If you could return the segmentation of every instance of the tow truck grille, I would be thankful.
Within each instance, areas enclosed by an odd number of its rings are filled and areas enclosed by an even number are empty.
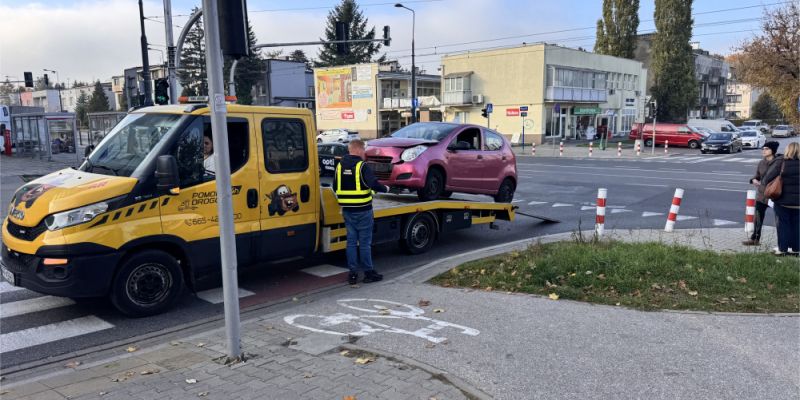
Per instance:
[[[19,239],[27,241],[32,241],[46,230],[46,226],[43,219],[37,226],[31,227],[26,227],[18,225],[14,223],[10,220],[8,220],[7,227],[8,230],[11,235]]]
[[[382,180],[386,180],[391,177],[392,169],[392,157],[386,156],[367,156],[367,162],[373,170],[377,179]]]

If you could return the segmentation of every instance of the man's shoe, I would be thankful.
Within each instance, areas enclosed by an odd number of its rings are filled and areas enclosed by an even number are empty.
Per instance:
[[[742,244],[746,246],[757,246],[761,243],[757,240],[750,239],[750,240],[743,241]]]
[[[352,272],[348,274],[348,282],[350,285],[354,285],[357,284],[358,280],[358,274]]]
[[[384,276],[374,271],[366,271],[365,274],[363,281],[365,283],[377,282],[382,280]]]

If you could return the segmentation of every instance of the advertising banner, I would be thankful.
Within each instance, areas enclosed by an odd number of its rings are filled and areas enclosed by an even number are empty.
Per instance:
[[[352,68],[333,68],[326,70],[318,70],[316,78],[316,89],[317,93],[318,107],[322,109],[327,108],[347,108],[352,107]]]

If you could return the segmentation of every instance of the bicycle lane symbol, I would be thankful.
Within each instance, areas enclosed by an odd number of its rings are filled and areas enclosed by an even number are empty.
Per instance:
[[[315,332],[340,336],[357,336],[361,337],[380,332],[411,335],[435,343],[443,343],[447,338],[434,335],[445,328],[452,328],[465,335],[476,336],[481,333],[476,329],[423,316],[424,312],[421,308],[406,304],[386,300],[374,299],[343,299],[336,302],[341,306],[364,314],[359,315],[344,313],[338,313],[327,316],[308,314],[296,314],[283,317],[286,323],[293,326]],[[424,327],[412,331],[389,325],[394,322],[401,322],[405,320],[431,322]],[[347,329],[348,326],[355,329]]]

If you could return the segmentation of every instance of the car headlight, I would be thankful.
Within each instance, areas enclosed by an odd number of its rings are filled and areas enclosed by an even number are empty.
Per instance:
[[[429,148],[423,145],[419,145],[414,147],[404,150],[400,158],[404,161],[409,162],[415,159],[426,150]]]
[[[63,228],[76,225],[90,221],[98,215],[108,211],[108,203],[104,201],[82,207],[50,215],[45,218],[45,223],[48,229],[52,231]]]

